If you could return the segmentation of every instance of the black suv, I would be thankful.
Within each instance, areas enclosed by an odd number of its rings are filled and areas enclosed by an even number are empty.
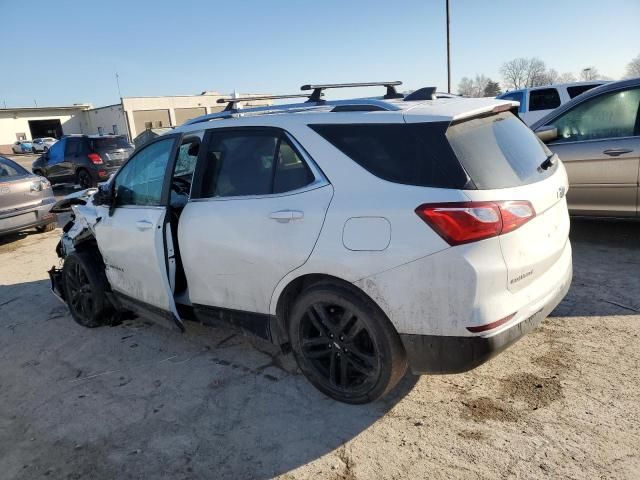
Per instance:
[[[134,148],[124,136],[108,135],[99,136],[83,135],[71,135],[62,138],[32,164],[32,171],[36,174],[46,177],[52,184],[67,183],[78,183],[83,189],[95,186],[98,182],[105,181],[128,159]]]

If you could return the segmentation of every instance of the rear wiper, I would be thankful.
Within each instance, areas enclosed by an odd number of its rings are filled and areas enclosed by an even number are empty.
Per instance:
[[[546,170],[551,167],[554,164],[553,157],[557,154],[553,153],[546,157],[546,158],[539,166],[542,170]]]

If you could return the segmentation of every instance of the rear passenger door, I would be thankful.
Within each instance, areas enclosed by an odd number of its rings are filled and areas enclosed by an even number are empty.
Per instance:
[[[334,190],[312,161],[286,132],[272,128],[211,129],[205,139],[206,155],[200,155],[194,176],[191,198],[181,215],[179,226],[179,245],[188,285],[190,298],[197,314],[219,316],[219,309],[268,314],[273,291],[278,282],[288,273],[305,263],[312,251],[320,232]]]

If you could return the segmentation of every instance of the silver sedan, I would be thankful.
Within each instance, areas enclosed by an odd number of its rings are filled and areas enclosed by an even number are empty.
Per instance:
[[[50,211],[55,201],[50,183],[44,178],[33,174],[11,160],[0,156],[0,235],[32,228],[42,232],[53,230],[56,225],[56,216]]]

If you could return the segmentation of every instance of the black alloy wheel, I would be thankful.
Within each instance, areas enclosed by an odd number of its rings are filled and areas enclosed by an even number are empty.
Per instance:
[[[86,272],[80,263],[75,263],[73,266],[65,271],[65,283],[67,288],[68,302],[69,307],[73,314],[85,323],[89,322],[93,316],[95,305],[92,289]]]
[[[310,382],[325,394],[339,401],[357,404],[373,401],[391,390],[403,376],[407,367],[406,358],[399,336],[383,312],[365,295],[347,286],[321,283],[313,286],[302,292],[296,301],[290,314],[289,335],[294,353],[301,369]]]
[[[365,325],[351,310],[338,305],[317,302],[309,306],[304,314],[300,331],[302,352],[319,375],[332,388],[344,389],[346,391],[354,391],[374,384],[379,375],[380,361],[377,350]]]
[[[114,311],[104,293],[109,290],[108,282],[104,273],[104,266],[96,259],[96,255],[89,252],[74,252],[66,257],[63,268],[64,297],[73,318],[78,324],[90,328],[97,327],[106,323],[111,319]]]
[[[78,183],[82,189],[87,189],[92,187],[94,182],[91,176],[88,171],[87,171],[83,169],[79,171],[77,175],[78,179]]]

